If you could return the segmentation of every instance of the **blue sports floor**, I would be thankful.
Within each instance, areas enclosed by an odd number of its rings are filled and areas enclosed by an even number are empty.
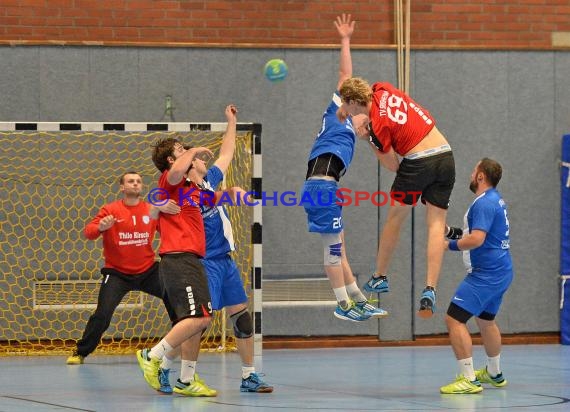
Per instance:
[[[0,358],[0,411],[135,411],[139,412],[170,411],[460,411],[570,411],[570,346],[552,345],[508,345],[503,347],[502,360],[503,372],[510,383],[504,388],[486,387],[482,393],[471,395],[440,395],[439,387],[450,382],[456,374],[456,363],[449,347],[404,347],[339,349],[265,350],[256,367],[265,373],[265,380],[276,387],[272,394],[239,393],[241,369],[238,354],[201,354],[197,372],[210,386],[219,392],[216,398],[195,398],[161,395],[149,388],[143,378],[134,356],[90,356],[82,366],[67,366],[64,357],[56,356]],[[477,346],[474,353],[475,367],[482,365],[485,358],[482,348]],[[171,373],[171,384],[179,377],[177,370]]]

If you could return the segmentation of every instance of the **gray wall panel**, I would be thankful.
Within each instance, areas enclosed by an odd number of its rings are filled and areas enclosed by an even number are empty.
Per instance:
[[[555,109],[554,128],[555,132],[554,136],[555,142],[560,142],[559,137],[570,132],[570,98],[567,96],[570,96],[570,72],[570,53],[556,53],[554,56],[554,85],[553,85],[555,97]],[[559,155],[560,144],[557,149],[557,158]]]
[[[89,48],[90,58],[90,89],[88,106],[89,110],[87,121],[144,121],[141,115],[139,103],[140,95],[140,83],[139,60],[141,50],[125,48]],[[59,118],[74,120],[69,117],[67,113],[61,113]],[[51,121],[58,121],[54,117]],[[145,48],[144,52],[149,51]]]
[[[190,94],[190,75],[188,69],[189,52],[184,49],[147,49],[144,53],[140,53],[138,66],[139,74],[139,92],[137,101],[130,104],[136,104],[140,120],[159,121],[177,121],[179,117],[186,120],[190,112],[189,98]],[[166,95],[171,95],[172,117],[166,110]],[[219,111],[223,114],[223,109]]]
[[[71,47],[73,48],[40,48],[40,117],[48,121],[57,121],[61,119],[61,114],[66,112],[66,118],[80,121],[89,117],[90,67],[88,49]]]
[[[4,47],[0,49],[0,90],[2,90],[2,99],[0,99],[1,114],[0,116],[3,120],[24,121],[37,121],[40,117],[40,61],[39,57],[40,51],[40,47],[18,48]]]
[[[554,132],[554,86],[553,53],[538,53],[534,56],[520,52],[509,54],[509,128],[508,139],[502,149],[506,177],[501,186],[510,208],[512,251],[517,279],[510,292],[510,299],[503,310],[510,315],[513,330],[539,331],[552,330],[558,328],[558,293],[558,281],[556,276],[558,272],[558,237],[551,236],[558,231],[560,219],[559,208],[559,175],[556,161],[558,149],[552,139]],[[532,320],[519,310],[521,302],[538,301],[543,302]],[[544,249],[547,244],[553,245]]]

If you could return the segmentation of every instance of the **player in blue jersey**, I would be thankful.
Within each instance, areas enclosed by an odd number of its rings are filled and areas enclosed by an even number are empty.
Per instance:
[[[467,276],[458,287],[449,306],[446,317],[446,322],[451,342],[461,373],[454,382],[440,388],[441,393],[452,394],[477,393],[483,390],[481,383],[487,383],[500,388],[507,384],[500,367],[501,335],[495,319],[501,305],[502,299],[513,279],[513,270],[510,252],[509,223],[506,205],[496,187],[502,177],[502,169],[500,163],[488,158],[484,158],[478,162],[471,175],[470,188],[476,195],[464,218],[463,238],[447,241],[447,249],[454,251],[462,251],[467,272]],[[488,360],[485,368],[474,370],[472,356],[472,339],[465,323],[474,315],[481,334]]]
[[[322,127],[315,140],[308,159],[308,169],[300,200],[307,214],[309,232],[321,233],[324,249],[324,268],[338,303],[334,313],[337,318],[354,321],[363,321],[373,317],[385,317],[387,312],[370,304],[358,287],[346,256],[344,241],[341,201],[337,194],[339,180],[345,173],[352,161],[357,134],[361,136],[367,135],[366,127],[368,123],[368,117],[362,114],[352,118],[341,109],[341,99],[337,90],[343,82],[352,76],[352,63],[350,49],[350,39],[354,30],[355,24],[350,15],[343,15],[336,18],[335,26],[341,38],[339,73],[337,88],[333,95],[332,100],[322,117]]]
[[[209,201],[214,199],[214,193],[222,181],[233,157],[236,137],[237,110],[234,105],[228,105],[225,110],[228,125],[221,144],[219,156],[212,166],[208,169],[208,159],[203,157],[194,158],[187,175],[187,180],[196,184],[204,193],[203,200],[200,205],[201,213],[203,218],[206,238],[206,255],[202,262],[206,271],[213,310],[220,310],[226,308],[232,322],[238,350],[242,363],[242,377],[240,391],[245,392],[267,393],[273,391],[273,386],[267,384],[255,370],[253,350],[253,320],[247,306],[248,302],[240,272],[230,254],[235,248],[232,229],[228,214],[224,207]],[[206,385],[195,372],[200,348],[200,335],[190,338],[191,356],[187,359],[182,359],[181,374],[186,380],[178,379],[173,391],[190,396],[216,396],[217,392]],[[237,195],[242,199],[245,192],[240,188],[231,188],[227,192],[234,197],[233,204]],[[163,360],[162,368],[169,368],[170,358],[175,358],[173,353]],[[213,194],[209,197],[205,192]]]

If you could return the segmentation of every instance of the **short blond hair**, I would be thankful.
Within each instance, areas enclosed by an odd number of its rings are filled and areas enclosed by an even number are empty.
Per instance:
[[[370,86],[367,81],[361,78],[357,77],[351,77],[344,81],[341,86],[339,92],[342,100],[348,103],[353,102],[363,106],[367,105],[372,99],[372,90]]]

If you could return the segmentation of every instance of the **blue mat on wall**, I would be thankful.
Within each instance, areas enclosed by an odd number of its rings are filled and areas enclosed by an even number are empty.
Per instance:
[[[560,301],[561,314],[560,318],[561,322],[561,340],[563,344],[570,344],[570,135],[564,135],[562,139],[561,187],[561,236],[560,259],[561,291],[561,303]]]

